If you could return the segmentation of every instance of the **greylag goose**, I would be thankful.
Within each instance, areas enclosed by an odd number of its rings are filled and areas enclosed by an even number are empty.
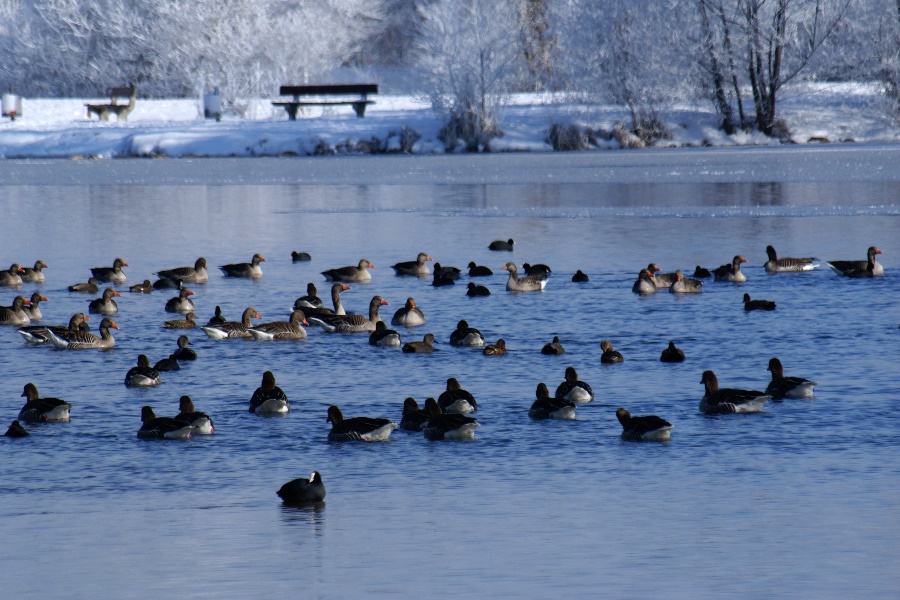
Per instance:
[[[545,264],[533,264],[527,263],[523,263],[523,270],[527,276],[540,276],[548,279],[552,273],[551,268]]]
[[[98,281],[95,277],[91,277],[87,282],[78,283],[68,286],[68,291],[82,293],[97,293],[99,289]]]
[[[27,343],[36,345],[50,343],[50,331],[58,332],[67,331],[89,331],[89,326],[84,322],[90,319],[82,313],[76,313],[70,319],[68,326],[54,326],[36,325],[23,327],[17,330],[23,337]]]
[[[870,246],[867,251],[867,261],[851,260],[829,261],[827,263],[837,274],[854,277],[866,277],[883,275],[883,266],[877,262],[875,258],[877,254],[883,254],[881,250],[874,246]]]
[[[157,417],[151,406],[143,406],[141,413],[142,426],[137,433],[138,439],[177,439],[182,440],[189,439],[192,435],[194,431],[193,426],[186,424],[171,417]]]
[[[518,273],[516,265],[512,262],[509,262],[500,268],[509,272],[509,277],[505,288],[509,291],[525,292],[532,291],[540,291],[544,289],[547,283],[545,278],[537,276],[528,276],[521,278],[518,277]]]
[[[264,257],[257,253],[253,255],[250,263],[237,263],[218,266],[223,272],[226,277],[258,278],[262,277],[262,270],[260,266],[260,262],[267,262]]]
[[[429,413],[429,419],[423,429],[423,436],[430,441],[451,440],[469,440],[474,439],[474,434],[479,424],[475,418],[459,414],[444,414],[434,398],[427,398],[425,404],[425,411]]]
[[[25,272],[21,275],[23,282],[42,283],[45,281],[45,277],[42,271],[43,268],[48,268],[48,265],[41,260],[37,260],[34,264],[34,268],[29,268],[27,267],[22,270]]]
[[[448,267],[443,266],[439,263],[435,263],[434,268],[435,276],[446,279],[458,280],[461,274],[461,270],[458,268],[452,266]]]
[[[101,322],[99,328],[100,337],[88,332],[79,330],[73,331],[69,330],[57,332],[51,330],[49,331],[51,343],[58,349],[72,350],[95,349],[107,350],[111,348],[115,345],[115,341],[109,330],[110,328],[119,329],[118,325],[109,317],[105,317]]]
[[[764,266],[765,270],[769,273],[788,272],[796,272],[812,270],[819,266],[814,262],[818,259],[811,257],[804,257],[800,258],[790,257],[778,258],[777,254],[773,246],[767,245],[766,250],[768,259]]]
[[[227,322],[227,320],[222,314],[221,308],[217,305],[214,312],[214,316],[209,319],[207,326],[216,326],[221,325]]]
[[[371,332],[375,330],[376,323],[381,320],[380,315],[380,306],[390,304],[379,296],[375,295],[370,302],[368,319],[361,315],[331,315],[325,314],[313,315],[309,317],[310,321],[321,326],[325,330],[329,332],[355,333],[358,332]]]
[[[194,267],[184,266],[166,270],[162,270],[155,273],[160,279],[166,279],[174,281],[179,281],[183,283],[198,284],[208,283],[207,261],[204,257],[200,257],[195,262]]]
[[[467,285],[467,290],[466,294],[470,297],[482,297],[490,295],[490,290],[486,287],[477,285],[470,281]]]
[[[404,402],[401,421],[400,420],[399,429],[410,431],[422,431],[431,414],[421,409],[415,399],[411,397],[407,397]]]
[[[681,349],[677,348],[674,342],[670,341],[667,348],[663,350],[660,357],[660,361],[672,363],[677,362],[682,362],[686,359],[684,353]]]
[[[121,258],[116,258],[113,263],[113,267],[97,267],[91,269],[92,275],[100,282],[123,283],[128,279],[123,271],[122,268],[130,265]]]
[[[162,327],[169,329],[191,329],[196,327],[196,321],[197,315],[191,311],[186,314],[184,319],[176,319],[167,321],[163,323]]]
[[[162,382],[159,371],[151,367],[148,357],[144,354],[140,354],[137,359],[137,365],[128,370],[124,382],[127,387],[150,387],[158,385]]]
[[[19,438],[26,437],[30,435],[28,431],[20,424],[18,420],[14,420],[4,435],[6,437],[15,438]]]
[[[411,297],[407,299],[405,306],[396,311],[391,320],[391,324],[409,327],[417,326],[425,324],[426,320],[423,312],[417,307],[414,299]]]
[[[182,287],[177,297],[170,298],[166,303],[165,308],[166,312],[186,313],[193,312],[195,307],[189,296],[194,295],[193,291],[187,288]]]
[[[29,383],[24,386],[21,396],[26,398],[26,403],[19,412],[18,419],[25,422],[69,422],[72,404],[57,398],[41,398],[36,387],[33,383]]]
[[[374,330],[370,335],[368,344],[381,347],[401,347],[401,339],[399,334],[396,330],[389,329],[383,321],[378,321]]]
[[[477,403],[473,395],[468,391],[463,389],[456,378],[448,378],[446,386],[446,390],[439,395],[437,402],[440,408],[447,413],[453,413],[466,414],[477,410]]]
[[[365,282],[371,280],[371,275],[366,268],[376,268],[368,259],[361,259],[357,267],[349,266],[326,270],[321,273],[327,281],[344,282]]]
[[[27,325],[30,323],[30,318],[24,309],[32,303],[21,295],[15,297],[11,306],[7,307],[0,307],[0,325],[14,325],[12,326]]]
[[[153,292],[154,288],[151,281],[147,278],[144,282],[132,285],[128,290],[132,293],[141,293],[148,294]]]
[[[707,269],[697,265],[692,277],[701,279],[704,278],[708,278],[712,276],[712,273]]]
[[[478,329],[470,327],[466,320],[460,320],[457,324],[457,328],[450,334],[450,346],[484,346],[484,337]]]
[[[170,355],[170,357],[180,361],[197,360],[197,355],[193,349],[185,347],[192,344],[191,343],[186,335],[180,335],[177,340],[177,350]]]
[[[89,313],[94,314],[113,315],[118,312],[118,307],[116,301],[112,298],[121,296],[121,294],[114,289],[110,287],[105,289],[101,297],[90,301],[89,304]]]
[[[542,348],[541,353],[545,355],[559,355],[564,353],[565,351],[560,341],[558,336],[554,336],[552,341],[546,344]]]
[[[402,352],[407,353],[433,353],[435,338],[433,334],[429,333],[424,336],[423,341],[418,341],[408,342],[402,346]]]
[[[667,421],[655,415],[639,416],[632,416],[629,411],[623,408],[618,408],[616,412],[616,416],[623,428],[621,439],[625,441],[666,441],[670,440],[671,431],[674,426]]]
[[[239,338],[251,338],[249,330],[252,326],[250,319],[263,317],[253,308],[249,306],[242,314],[242,318],[240,322],[227,321],[217,325],[213,325],[201,326],[201,329],[212,339]]]
[[[44,296],[39,292],[34,292],[30,299],[31,305],[23,308],[23,309],[32,321],[37,321],[41,320],[43,316],[40,307],[40,303],[43,302],[48,301],[48,298]]]
[[[308,317],[321,314],[345,315],[346,313],[342,304],[341,295],[342,292],[352,289],[350,286],[342,283],[334,283],[331,287],[331,296],[332,304],[334,308],[330,309],[323,306],[314,308],[312,307],[306,308],[298,307],[295,302],[294,308],[302,308]]]
[[[490,243],[488,247],[489,250],[498,251],[512,251],[514,246],[514,241],[511,237],[509,240],[505,241],[500,240],[496,240]]]
[[[507,355],[507,350],[505,340],[501,338],[497,340],[497,342],[493,344],[489,344],[484,347],[483,352],[484,355],[493,356]]]
[[[311,473],[309,479],[303,478],[295,479],[284,484],[276,493],[282,500],[285,505],[292,506],[299,506],[318,503],[322,502],[326,496],[326,492],[320,473],[316,471]]]
[[[771,358],[767,370],[771,372],[772,378],[764,393],[771,395],[773,399],[782,399],[786,397],[795,398],[812,398],[817,382],[798,377],[785,377],[783,373],[783,366],[778,358]]]
[[[25,273],[24,269],[14,262],[7,271],[0,271],[0,286],[17,287],[23,285],[23,281],[21,274]]]
[[[763,310],[770,311],[776,309],[776,302],[765,300],[751,300],[750,294],[746,293],[743,296],[744,311]]]
[[[536,399],[532,405],[528,413],[530,418],[538,420],[548,419],[569,420],[575,420],[575,414],[576,404],[569,400],[555,398],[551,398],[549,392],[548,388],[545,383],[539,383],[536,390]]]
[[[612,343],[608,340],[603,340],[601,343],[602,354],[600,359],[602,364],[610,364],[621,363],[624,359],[621,353],[613,349]]]
[[[387,441],[392,431],[398,427],[396,423],[384,418],[356,417],[345,420],[338,406],[331,405],[328,409],[327,422],[332,424],[332,428],[328,435],[328,441],[364,441],[368,442],[379,441]]]
[[[705,387],[705,393],[699,404],[699,409],[707,414],[743,413],[760,412],[765,404],[772,396],[760,391],[728,388],[719,388],[718,380],[712,370],[706,370],[702,375],[701,382]]]
[[[733,263],[722,265],[713,271],[714,279],[717,281],[724,281],[740,283],[746,281],[746,276],[741,272],[740,264],[748,261],[740,255],[735,255],[732,262]]]
[[[700,280],[692,278],[685,278],[680,270],[676,270],[676,281],[670,286],[669,291],[672,293],[682,294],[689,293],[701,293],[703,284]]]
[[[260,414],[282,414],[290,411],[290,404],[286,395],[281,388],[277,386],[274,374],[270,371],[266,371],[263,375],[262,379],[261,386],[257,388],[251,398],[248,412]]]
[[[555,398],[569,400],[575,402],[589,402],[594,399],[594,395],[590,386],[586,383],[578,379],[578,375],[575,369],[571,366],[566,368],[565,373],[565,380],[558,387],[555,393]]]
[[[576,270],[578,271],[572,276],[572,282],[581,283],[589,282],[589,278],[587,274],[580,270]]]
[[[304,313],[300,310],[293,310],[288,321],[277,321],[258,325],[250,328],[249,332],[254,339],[259,340],[299,340],[307,338],[307,332],[301,325],[309,326]]]
[[[676,273],[658,273],[661,269],[654,263],[650,263],[647,268],[647,271],[651,274],[651,279],[657,288],[669,288],[676,279]]]
[[[305,252],[292,251],[291,256],[292,258],[292,262],[302,262],[311,261],[311,256],[309,253]]]
[[[293,308],[296,309],[310,309],[308,308],[318,309],[323,308],[323,301],[317,296],[318,291],[317,288],[313,282],[309,282],[307,285],[307,294],[296,299]]]
[[[422,277],[430,274],[431,272],[425,262],[434,260],[426,253],[422,252],[417,255],[417,260],[397,263],[392,266],[397,276],[404,275]]]
[[[485,266],[477,265],[473,260],[467,265],[469,277],[474,277],[489,276],[494,274],[491,269]]]
[[[657,287],[652,278],[651,272],[647,269],[642,269],[639,273],[638,279],[635,282],[632,287],[632,292],[638,294],[651,294],[657,292]]]
[[[174,417],[174,419],[194,428],[194,433],[208,435],[214,433],[214,423],[211,417],[207,413],[196,411],[191,398],[186,395],[182,395],[179,401],[179,414]]]

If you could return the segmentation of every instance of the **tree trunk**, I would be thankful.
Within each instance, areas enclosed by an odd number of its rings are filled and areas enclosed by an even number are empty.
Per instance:
[[[725,92],[723,83],[724,79],[719,62],[716,55],[711,27],[709,21],[706,4],[707,0],[699,0],[698,7],[700,12],[703,42],[703,46],[709,61],[709,68],[712,78],[715,103],[718,111],[723,116],[722,127],[726,134],[734,134],[733,112]]]

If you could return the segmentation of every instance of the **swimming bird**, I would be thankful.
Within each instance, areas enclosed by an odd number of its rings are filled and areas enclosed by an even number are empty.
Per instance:
[[[342,304],[341,293],[351,289],[351,286],[341,283],[334,283],[331,287],[331,296],[332,304],[334,308],[330,309],[323,306],[305,308],[297,305],[300,299],[296,300],[294,308],[299,308],[303,310],[307,317],[322,314],[346,315],[346,312]],[[314,302],[308,302],[311,304]]]
[[[741,272],[740,264],[748,261],[740,255],[736,255],[733,259],[732,263],[722,265],[713,271],[714,278],[716,281],[745,282],[746,278],[745,274]]]
[[[11,306],[7,307],[0,307],[0,325],[28,325],[30,318],[23,308],[31,305],[31,301],[20,295],[15,297]]]
[[[295,479],[284,484],[276,493],[282,500],[285,505],[296,506],[319,503],[323,501],[326,495],[326,491],[319,472],[313,471],[308,479],[304,478]]]
[[[121,294],[111,287],[105,289],[101,297],[90,301],[89,306],[89,313],[96,314],[113,315],[118,312],[118,307],[116,301],[112,298],[121,296]]]
[[[307,294],[296,299],[294,305],[294,309],[307,309],[309,308],[318,309],[323,307],[323,301],[317,296],[318,291],[317,288],[313,282],[309,282],[307,285]]]
[[[632,292],[639,294],[650,294],[655,293],[658,289],[652,278],[652,275],[648,269],[642,269],[639,273],[638,278],[632,286]]]
[[[718,380],[712,370],[706,370],[702,375],[701,382],[705,387],[705,393],[699,404],[699,409],[703,412],[709,414],[740,413],[760,412],[765,404],[771,397],[762,391],[727,388],[719,388]]]
[[[408,342],[402,346],[402,352],[407,353],[433,353],[435,338],[433,334],[429,333],[424,336],[423,341],[416,341]]]
[[[95,277],[91,277],[87,282],[82,283],[78,283],[68,286],[68,291],[82,293],[97,293],[99,289],[98,281]]]
[[[332,428],[328,435],[328,441],[364,441],[368,442],[379,441],[387,441],[392,431],[399,427],[396,423],[384,418],[356,417],[345,419],[337,406],[333,405],[328,408],[327,422],[332,424]]]
[[[650,263],[647,268],[647,269],[651,276],[651,279],[657,288],[668,288],[676,281],[676,273],[668,273],[664,274],[659,272],[661,269],[654,263]]]
[[[169,299],[165,306],[165,312],[171,312],[186,313],[194,311],[194,305],[189,296],[194,295],[193,291],[187,288],[182,288],[178,296]]]
[[[138,357],[136,366],[131,368],[126,374],[124,382],[127,387],[150,387],[158,385],[162,382],[159,372],[150,366],[148,357],[141,353]]]
[[[544,289],[547,283],[546,279],[540,276],[527,276],[519,279],[516,265],[510,261],[500,268],[509,272],[509,277],[505,288],[509,291],[527,292],[530,291],[539,291]]]
[[[468,270],[469,277],[478,277],[494,275],[491,269],[485,266],[477,265],[474,261],[470,261],[467,266]]]
[[[291,255],[292,259],[292,262],[300,262],[311,261],[311,256],[309,253],[305,252],[292,251]]]
[[[201,329],[212,339],[239,338],[251,338],[249,330],[252,326],[251,319],[256,318],[263,318],[253,307],[248,307],[242,314],[242,318],[240,322],[227,321],[218,325],[208,326],[201,326]]]
[[[530,408],[528,413],[530,418],[538,420],[546,419],[575,420],[575,414],[576,404],[572,401],[564,399],[550,397],[548,388],[544,382],[537,384],[536,395],[536,399]]]
[[[50,330],[58,333],[66,330],[77,331],[89,331],[89,326],[84,322],[90,319],[82,313],[76,313],[71,317],[67,326],[60,326],[32,325],[19,328],[17,331],[24,338],[27,343],[36,345],[50,343]]]
[[[433,274],[433,280],[431,285],[434,287],[439,287],[455,285],[455,278],[442,275],[443,274],[436,269]]]
[[[44,268],[48,268],[48,265],[41,260],[37,260],[34,264],[34,268],[29,268],[27,267],[23,268],[24,273],[21,274],[23,282],[43,283],[45,280],[45,276],[42,271]]]
[[[151,406],[143,406],[141,413],[142,425],[137,434],[138,439],[174,439],[185,440],[190,438],[194,431],[193,426],[186,424],[171,417],[157,417]]]
[[[527,263],[523,263],[523,270],[527,276],[541,276],[548,279],[551,276],[552,272],[551,268],[545,264],[533,264]]]
[[[376,323],[381,320],[379,308],[383,305],[390,304],[377,295],[370,301],[368,318],[361,315],[334,315],[322,314],[309,316],[309,321],[321,326],[325,331],[332,332],[354,333],[357,332],[371,332],[375,330]]]
[[[26,383],[21,396],[26,398],[26,402],[20,411],[17,418],[22,421],[27,422],[68,422],[70,418],[70,411],[72,406],[69,402],[56,398],[41,398],[37,389],[33,383]]]
[[[507,354],[507,350],[505,340],[501,338],[496,343],[485,346],[483,350],[483,355],[496,356],[503,355]]]
[[[44,296],[39,292],[34,292],[30,298],[30,305],[22,308],[32,321],[41,320],[43,316],[40,307],[40,303],[43,302],[48,301],[48,298]]]
[[[655,415],[639,416],[632,416],[629,411],[623,408],[618,408],[616,412],[616,416],[623,428],[621,439],[625,441],[668,441],[674,426],[667,421]]]
[[[483,335],[477,328],[469,327],[467,320],[460,320],[457,324],[457,328],[450,334],[450,346],[483,346],[485,341]]]
[[[144,282],[135,284],[129,287],[129,291],[132,293],[143,293],[145,294],[152,293],[154,289],[152,282],[147,278]]]
[[[840,275],[847,275],[869,271],[874,275],[878,276],[883,275],[883,266],[877,262],[875,258],[877,254],[883,254],[881,250],[874,246],[867,248],[867,260],[863,261],[859,260],[846,260],[826,261],[830,268]],[[868,265],[872,265],[871,269]]]
[[[556,355],[563,354],[565,351],[560,341],[558,336],[554,336],[552,341],[544,345],[541,351],[542,354],[547,355]]]
[[[744,311],[763,310],[770,311],[776,309],[776,302],[765,300],[751,300],[750,294],[746,293],[743,296]]]
[[[621,363],[624,359],[621,353],[613,349],[612,343],[608,340],[603,340],[601,343],[602,354],[600,359],[602,364],[610,364]]]
[[[401,339],[399,334],[396,330],[389,329],[383,321],[376,322],[375,330],[370,334],[369,341],[370,345],[382,347],[401,347]]]
[[[96,278],[98,282],[124,283],[127,278],[121,267],[129,266],[127,262],[120,258],[116,258],[113,263],[113,267],[99,267],[91,268],[92,275]]]
[[[437,400],[439,406],[443,412],[465,414],[476,411],[478,407],[477,403],[473,395],[468,391],[462,388],[457,379],[450,377],[447,382],[445,391],[441,393]]]
[[[197,316],[194,312],[190,311],[186,314],[184,319],[180,319],[170,320],[163,323],[162,327],[169,329],[187,329],[196,328],[196,324],[195,320]]]
[[[425,262],[434,260],[426,253],[420,251],[416,260],[397,263],[392,266],[396,275],[418,276],[419,277],[425,276],[431,273]]]
[[[160,278],[153,282],[152,287],[154,290],[175,289],[182,290],[183,284],[180,280],[176,280],[164,278]]]
[[[790,257],[778,258],[777,254],[773,246],[767,245],[766,250],[768,259],[764,266],[765,270],[769,273],[788,272],[798,272],[812,270],[819,266],[814,262],[818,259],[811,257],[806,257],[798,258]]]
[[[89,332],[85,332],[80,330],[74,331],[69,330],[60,332],[50,331],[50,341],[58,349],[74,350],[93,349],[107,350],[111,348],[115,345],[115,340],[112,336],[109,330],[110,328],[119,329],[118,325],[110,318],[106,317],[101,322],[99,328],[100,337]]]
[[[321,273],[327,281],[344,282],[365,282],[371,280],[371,275],[367,269],[376,267],[368,259],[361,259],[356,267],[348,266],[326,270]]]
[[[177,340],[177,348],[170,356],[170,357],[180,361],[190,361],[198,359],[195,350],[186,347],[191,344],[191,343],[187,335],[180,335]]]
[[[249,330],[250,335],[257,340],[299,340],[307,338],[307,332],[301,325],[310,326],[302,310],[294,309],[291,314],[288,321],[278,321],[260,324],[252,327]]]
[[[159,271],[155,273],[159,278],[193,284],[202,284],[208,282],[207,263],[205,257],[200,257],[195,262],[194,267],[185,266]]]
[[[249,408],[249,412],[259,414],[281,414],[289,412],[291,407],[288,398],[282,389],[277,386],[274,374],[270,371],[265,371],[262,378],[261,386],[257,388],[251,398]]]
[[[15,287],[21,286],[23,282],[21,275],[25,273],[24,269],[20,267],[17,263],[13,263],[7,271],[0,271],[0,286]]]
[[[470,281],[467,285],[467,290],[466,294],[470,297],[481,297],[490,295],[490,290],[486,287],[477,285]]]
[[[555,398],[568,400],[581,403],[593,401],[594,397],[591,387],[586,383],[578,379],[578,375],[575,369],[571,366],[566,368],[565,373],[565,380],[558,387],[555,393]]]
[[[708,278],[712,276],[711,272],[707,269],[698,265],[697,265],[692,277],[700,279],[704,278]]]
[[[425,410],[430,416],[423,429],[423,436],[430,441],[451,440],[469,440],[474,439],[475,429],[480,426],[475,418],[460,414],[444,414],[434,398],[427,398],[425,404]]]
[[[677,348],[674,342],[670,341],[667,348],[663,350],[660,357],[660,361],[672,363],[677,362],[682,362],[686,359],[684,353],[681,349]]]
[[[496,240],[490,243],[488,247],[489,250],[498,251],[513,251],[514,241],[511,237],[508,241]]]
[[[439,263],[435,263],[434,268],[434,273],[442,278],[446,278],[454,280],[458,280],[461,274],[461,270],[459,268],[451,266],[443,266]]]
[[[181,369],[181,367],[178,361],[170,355],[169,357],[162,358],[155,363],[152,368],[159,372],[166,372],[177,371]]]
[[[214,316],[209,319],[207,326],[216,326],[221,325],[229,321],[222,315],[221,307],[217,305],[215,308]]]
[[[14,420],[4,435],[6,437],[15,438],[19,438],[26,437],[30,435],[28,431],[20,424],[18,420]]]
[[[425,425],[430,417],[430,413],[420,407],[414,398],[408,396],[404,402],[402,414],[402,418],[399,425],[399,429],[410,431],[422,431]]]
[[[589,276],[582,271],[578,269],[572,278],[572,282],[581,283],[589,282]]]
[[[684,294],[689,293],[698,293],[702,292],[702,287],[703,283],[697,279],[691,278],[685,278],[680,270],[676,270],[676,280],[669,288],[670,293]]]
[[[263,256],[257,253],[253,255],[250,263],[239,263],[220,265],[219,267],[223,272],[226,277],[261,278],[263,273],[259,263],[263,262],[267,262]]]
[[[772,378],[764,393],[771,395],[773,399],[779,400],[786,397],[793,398],[812,398],[814,393],[814,388],[817,384],[817,382],[798,377],[785,377],[783,373],[783,366],[778,358],[772,358],[769,362],[767,370],[771,372]]]
[[[397,325],[411,327],[425,324],[426,320],[423,312],[417,307],[414,299],[411,297],[407,299],[405,306],[396,311],[391,320],[391,325]]]
[[[193,433],[206,435],[213,434],[215,430],[214,423],[211,417],[207,413],[196,411],[191,398],[186,395],[182,395],[179,401],[179,414],[174,417],[175,420],[194,427]]]

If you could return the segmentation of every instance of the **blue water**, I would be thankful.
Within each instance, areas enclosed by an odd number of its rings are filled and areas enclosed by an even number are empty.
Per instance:
[[[173,351],[178,332],[161,329],[167,290],[142,297],[122,289],[113,351],[68,352],[25,346],[12,327],[0,328],[2,428],[17,416],[24,383],[74,403],[71,422],[30,426],[29,439],[0,438],[0,588],[8,598],[141,598],[163,594],[186,598],[551,596],[556,597],[808,597],[895,596],[900,579],[900,446],[898,409],[900,173],[887,173],[878,181],[670,182],[627,177],[627,169],[643,167],[639,153],[613,183],[532,182],[534,158],[491,158],[501,184],[455,183],[456,157],[431,157],[428,177],[411,176],[405,158],[304,161],[110,161],[88,165],[102,184],[48,174],[46,183],[2,186],[0,264],[48,262],[45,285],[0,290],[3,305],[38,288],[46,297],[44,323],[64,323],[90,299],[65,289],[119,256],[127,260],[128,285],[204,256],[214,265],[248,260],[256,251],[268,258],[261,281],[226,280],[212,267],[209,284],[190,286],[202,322],[219,306],[233,319],[251,304],[269,321],[283,318],[311,280],[325,298],[329,286],[318,272],[369,258],[376,266],[371,283],[357,284],[342,297],[347,310],[364,313],[374,293],[388,299],[384,319],[414,296],[428,324],[401,332],[406,341],[434,332],[440,343],[432,356],[369,347],[366,335],[330,335],[311,327],[307,341],[292,343],[209,340],[199,329],[189,334],[200,359],[148,390],[124,388],[124,375],[141,352],[156,361]],[[326,408],[337,403],[345,414],[400,418],[403,398],[437,396],[452,376],[477,397],[480,428],[472,442],[428,442],[419,435],[396,430],[387,444],[328,443]],[[763,414],[706,417],[698,412],[701,372],[712,368],[724,386],[764,389],[770,357],[779,356],[787,373],[817,380],[816,399],[770,403]],[[629,291],[638,271],[652,261],[667,271],[719,266],[738,253],[748,258],[746,284],[706,283],[702,295],[638,297]],[[173,416],[182,393],[215,418],[217,432],[187,442],[137,440],[142,405]],[[598,393],[595,402],[578,407],[576,422],[533,422],[526,416],[538,381],[557,386],[569,365]],[[444,265],[486,264],[496,275],[478,280],[494,292],[487,299],[465,297],[466,276],[453,288],[432,288],[427,280],[395,277],[389,265],[414,258],[422,250]],[[658,414],[675,424],[671,443],[622,443],[614,409],[623,406],[635,414]],[[329,494],[322,508],[284,508],[274,493],[284,482],[320,470]],[[290,415],[266,419],[246,411],[264,370],[272,370],[293,403]],[[508,294],[502,263],[549,263],[554,273],[543,293]],[[449,335],[461,317],[511,349],[505,358],[448,346]],[[867,281],[838,278],[823,260],[861,258],[875,244],[887,275]],[[762,268],[768,243],[783,256],[818,256],[824,265],[812,273],[767,275]],[[369,185],[341,178],[307,185],[295,182],[318,164],[330,172],[377,167],[382,182]],[[600,340],[609,338],[625,357],[623,365],[600,365]],[[743,312],[744,293],[779,303],[773,313]],[[672,365],[657,360],[670,339],[686,351],[687,362]],[[827,155],[855,174],[864,152]],[[565,173],[567,156],[545,155],[546,174]],[[538,352],[556,334],[568,352],[553,358]],[[515,238],[512,254],[487,251],[490,240]],[[291,264],[291,250],[311,252],[312,262]],[[775,161],[789,171],[793,154],[778,150]],[[591,275],[587,285],[569,281],[576,268]],[[182,174],[186,164],[206,183],[192,184]],[[811,160],[804,149],[794,173]],[[117,175],[142,176],[116,186]]]

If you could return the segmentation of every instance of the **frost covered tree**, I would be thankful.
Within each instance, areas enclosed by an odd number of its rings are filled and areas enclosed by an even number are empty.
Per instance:
[[[424,18],[423,9],[435,1],[433,0],[385,0],[382,12],[383,16],[372,28],[372,32],[363,45],[362,56],[356,58],[357,62],[363,64],[376,64],[393,67],[414,66],[418,60],[420,48],[418,42],[421,35]]]

